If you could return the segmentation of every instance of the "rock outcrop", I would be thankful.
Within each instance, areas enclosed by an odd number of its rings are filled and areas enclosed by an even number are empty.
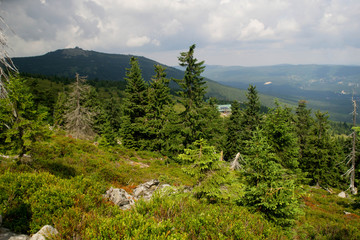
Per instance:
[[[347,198],[347,194],[343,191],[341,192],[337,195],[341,198]]]
[[[45,225],[45,226],[41,228],[38,232],[31,237],[30,240],[42,240],[53,239],[58,233],[58,231],[53,227],[49,225]]]
[[[49,225],[45,225],[45,226],[41,228],[38,232],[31,237],[30,240],[40,240],[53,239],[58,233],[58,231],[53,227]]]
[[[156,190],[162,189],[168,187],[172,187],[168,184],[162,184],[157,180],[151,180],[149,181],[139,185],[133,190],[133,194],[131,195],[124,190],[123,189],[113,188],[111,187],[104,195],[105,198],[117,205],[122,209],[125,210],[129,209],[134,205],[136,200],[138,200],[142,198],[146,200],[150,200],[153,194]]]
[[[117,188],[112,188],[112,187],[105,193],[104,197],[115,204],[116,205],[120,207],[121,209],[126,210],[131,208],[131,206],[135,204],[134,197],[127,193],[125,190]]]
[[[35,234],[31,237],[27,236],[29,235],[21,234],[17,234],[12,232],[8,229],[4,228],[0,228],[0,240],[42,240],[53,239],[56,234],[57,236],[58,232],[56,229],[49,225],[46,225],[42,228]]]
[[[8,229],[4,228],[0,228],[0,240],[29,240],[30,238],[29,236],[22,234],[16,234],[12,232]]]

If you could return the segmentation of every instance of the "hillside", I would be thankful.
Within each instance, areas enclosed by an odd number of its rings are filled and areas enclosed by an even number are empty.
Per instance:
[[[182,192],[194,183],[194,179],[183,173],[181,165],[167,161],[166,157],[150,152],[129,150],[119,146],[108,148],[94,146],[92,142],[74,139],[57,133],[50,141],[37,143],[31,152],[32,158],[25,166],[19,166],[7,158],[0,156],[0,175],[3,224],[0,230],[0,239],[4,227],[19,233],[33,234],[46,224],[51,224],[60,232],[56,239],[221,239],[358,239],[359,216],[360,212],[355,206],[353,200],[340,198],[336,195],[338,191],[330,193],[324,190],[305,186],[302,190],[302,208],[304,213],[296,222],[292,229],[283,229],[266,219],[258,212],[229,202],[209,203],[195,199],[189,192]],[[150,201],[139,200],[132,209],[123,211],[118,206],[103,198],[103,194],[111,187],[119,188],[131,193],[139,184],[154,178],[171,185],[170,190],[156,196]]]
[[[91,79],[118,81],[124,81],[126,68],[129,68],[129,61],[132,55],[114,54],[110,54],[84,50],[77,47],[72,49],[60,49],[40,56],[12,58],[14,63],[20,72],[25,73],[40,74],[48,76],[57,76],[66,77],[73,79],[76,72]],[[207,77],[207,97],[215,97],[220,100],[231,101],[236,100],[245,101],[245,90],[235,88],[223,85]],[[142,75],[145,81],[149,81],[154,74],[154,65],[158,64],[163,65],[153,60],[140,56],[136,56],[142,71]],[[166,66],[167,78],[182,79],[184,72],[181,70],[170,66]],[[274,97],[264,95],[260,94],[260,99],[263,104],[268,107],[273,107]],[[172,89],[177,89],[178,85],[172,81],[170,85]],[[248,88],[248,85],[243,88]]]
[[[299,100],[304,99],[308,101],[308,106],[316,110],[329,111],[331,119],[345,121],[350,121],[349,114],[352,112],[351,99],[353,91],[358,96],[360,92],[360,66],[321,65],[277,65],[273,66],[248,67],[234,66],[207,66],[203,75],[225,85],[238,88],[244,88],[251,84],[256,85],[260,93],[281,98],[295,104]]]

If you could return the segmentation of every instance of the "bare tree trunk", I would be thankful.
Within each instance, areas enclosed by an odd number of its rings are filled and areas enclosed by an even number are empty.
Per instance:
[[[350,189],[353,195],[357,194],[357,189],[355,186],[355,168],[356,150],[356,132],[354,129],[354,131],[352,134],[353,138],[352,139],[352,145],[351,160],[352,166],[351,164],[350,185]],[[356,99],[355,101],[353,97],[352,100],[354,109],[353,114],[353,125],[355,128],[356,124],[356,106]]]

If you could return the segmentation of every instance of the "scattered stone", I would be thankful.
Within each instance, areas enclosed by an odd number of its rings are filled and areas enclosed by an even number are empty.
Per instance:
[[[14,236],[13,236],[8,239],[9,240],[28,240],[31,238],[29,236],[22,234]]]
[[[129,209],[135,204],[135,200],[142,198],[146,200],[150,200],[153,194],[156,190],[163,189],[170,187],[172,187],[168,184],[162,184],[157,180],[151,180],[147,182],[142,184],[141,184],[134,189],[133,191],[133,195],[128,194],[125,190],[111,187],[103,196],[110,201],[117,205],[122,209],[125,210]]]
[[[30,240],[40,240],[53,239],[58,233],[58,231],[53,227],[49,225],[45,225],[45,226],[41,228],[38,232],[31,237]]]
[[[139,199],[140,198],[144,198],[145,200],[149,200],[156,189],[157,189],[160,182],[157,180],[151,180],[147,182],[142,184],[141,184],[133,190],[133,194],[135,198]]]
[[[339,193],[338,196],[338,197],[342,198],[346,198],[347,196],[347,194],[343,191]]]
[[[29,240],[30,238],[29,236],[22,234],[16,234],[12,232],[8,229],[4,228],[0,228],[0,240]]]
[[[118,205],[121,209],[126,210],[131,208],[131,206],[135,204],[134,197],[127,193],[125,190],[111,187],[106,193],[104,196],[104,197],[112,202],[116,205]]]

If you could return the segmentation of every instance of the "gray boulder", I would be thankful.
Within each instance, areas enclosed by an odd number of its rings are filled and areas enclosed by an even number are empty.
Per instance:
[[[0,228],[0,240],[29,240],[30,237],[26,235],[22,234],[16,234],[12,232],[8,229],[4,228]]]
[[[338,197],[342,198],[346,198],[347,196],[347,194],[343,191],[339,193],[338,196]]]
[[[49,225],[45,225],[45,226],[41,228],[38,232],[31,237],[30,240],[42,240],[53,239],[58,233],[58,231],[53,227]]]
[[[154,192],[158,187],[160,182],[157,180],[151,180],[142,184],[141,184],[133,190],[133,194],[136,199],[142,198],[146,200],[149,200]]]
[[[132,208],[130,207],[135,204],[134,197],[127,193],[125,190],[111,187],[105,194],[104,197],[118,206],[122,209],[124,210]]]

